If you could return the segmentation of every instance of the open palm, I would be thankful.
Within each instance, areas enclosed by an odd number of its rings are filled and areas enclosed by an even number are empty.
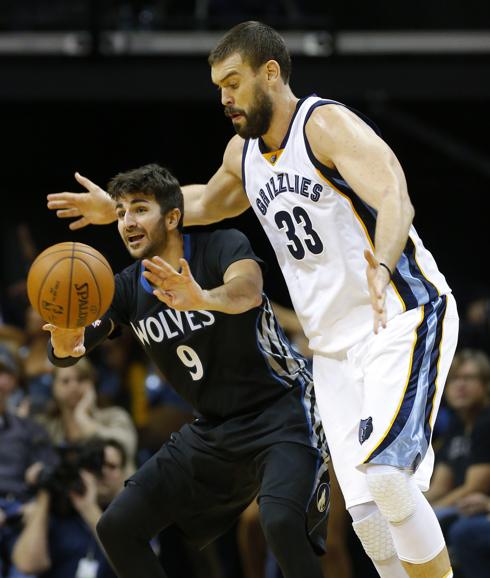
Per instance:
[[[177,271],[169,264],[158,256],[151,259],[145,259],[143,263],[145,270],[143,274],[155,288],[153,294],[160,300],[172,308],[183,311],[188,310],[196,310],[204,308],[204,298],[205,292],[195,280],[185,259],[180,259],[181,271]]]

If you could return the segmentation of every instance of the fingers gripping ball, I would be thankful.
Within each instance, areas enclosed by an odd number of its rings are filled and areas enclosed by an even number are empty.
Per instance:
[[[103,255],[89,245],[76,242],[65,242],[51,246],[41,253],[31,265],[27,279],[27,289],[30,303],[45,321],[62,328],[73,328],[85,327],[103,315],[111,304],[114,293],[114,277],[111,267]]]

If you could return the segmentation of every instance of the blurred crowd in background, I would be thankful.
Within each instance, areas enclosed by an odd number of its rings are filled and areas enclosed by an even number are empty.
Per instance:
[[[48,334],[42,330],[43,321],[27,302],[25,279],[29,265],[38,252],[26,225],[17,225],[2,248],[9,253],[2,272],[0,316],[0,575],[8,578],[35,576],[46,578],[69,578],[77,576],[114,577],[95,539],[95,525],[104,508],[120,490],[127,475],[152,455],[181,425],[193,419],[193,410],[182,401],[145,357],[133,337],[127,333],[108,341],[70,368],[54,368],[46,358]],[[490,293],[478,295],[461,313],[461,331],[458,351],[448,378],[445,400],[435,427],[436,469],[428,496],[443,524],[458,578],[479,578],[484,576],[490,564]],[[236,527],[201,553],[193,549],[171,528],[162,533],[153,544],[170,578],[280,578],[279,570],[267,550],[259,521],[255,502],[244,513]],[[376,576],[352,531],[334,478],[325,576],[347,578]],[[306,342],[293,311],[276,303],[275,311],[296,347],[308,355]]]
[[[3,164],[2,191],[7,201],[0,222],[0,578],[115,578],[95,538],[95,525],[102,512],[122,488],[125,479],[185,423],[194,419],[193,410],[179,397],[147,359],[130,333],[108,340],[72,368],[54,368],[47,359],[48,333],[42,330],[43,321],[27,302],[26,277],[30,264],[48,242],[55,242],[55,221],[39,220],[40,198],[68,180],[64,171],[87,170],[94,180],[157,158],[170,159],[182,179],[191,180],[210,171],[226,137],[218,104],[188,97],[209,89],[204,55],[198,64],[205,80],[180,78],[182,93],[173,92],[164,103],[154,102],[176,82],[168,67],[146,82],[134,61],[117,97],[123,101],[132,85],[137,93],[125,108],[117,101],[99,104],[97,98],[114,82],[115,68],[101,68],[100,76],[83,76],[88,64],[77,56],[50,73],[51,58],[47,58],[48,86],[66,87],[65,73],[77,69],[80,79],[71,96],[36,96],[28,85],[24,96],[4,96],[2,124],[7,151]],[[486,194],[490,172],[482,110],[487,112],[484,74],[479,76],[476,89],[452,71],[460,60],[469,71],[484,57],[461,54],[453,62],[423,57],[412,65],[416,74],[402,107],[389,107],[367,81],[373,63],[360,54],[362,75],[349,58],[337,92],[351,79],[363,107],[379,117],[410,178],[423,238],[439,244],[435,254],[456,294],[461,321],[458,351],[448,378],[444,400],[434,430],[436,466],[428,496],[441,521],[454,564],[456,578],[484,578],[490,565],[490,290],[479,267],[487,216],[478,206],[478,194]],[[282,30],[440,30],[489,28],[488,3],[463,0],[413,0],[409,3],[378,2],[296,0],[113,0],[1,0],[0,5],[0,33],[89,30],[97,40],[99,31],[222,30],[245,19],[261,19]],[[152,544],[170,578],[280,578],[280,572],[265,543],[255,502],[251,504],[233,529],[202,551],[194,550],[172,527],[161,534]],[[332,493],[325,575],[332,578],[374,578],[376,574],[354,533],[332,470]],[[282,301],[273,263],[265,289],[280,302],[273,308],[296,347],[308,356],[307,343],[293,311]],[[389,95],[406,73],[405,60],[381,61],[382,95]],[[34,55],[33,73],[26,72],[27,60],[10,64],[18,83],[32,77],[37,90],[43,84],[39,55]],[[207,143],[197,154],[181,156],[173,151],[189,149],[188,130],[179,125],[185,118]],[[259,255],[272,262],[272,251],[254,222],[248,228],[238,224],[251,237]],[[331,83],[336,69],[330,60],[310,72],[309,90],[325,77]],[[447,211],[443,226],[433,227],[442,203]],[[106,58],[104,65],[124,68],[127,63]],[[459,209],[462,196],[469,198],[468,211]],[[438,81],[438,70],[447,71],[446,83]],[[435,67],[418,78],[426,63]],[[468,100],[462,101],[458,92],[465,89]],[[178,66],[189,71],[188,58]],[[403,116],[413,108],[418,115]],[[411,90],[427,86],[426,93]],[[442,86],[434,96],[434,83]],[[159,81],[160,93],[152,94]]]
[[[63,0],[2,0],[0,8],[0,30],[64,30],[89,28],[94,24],[93,19],[96,12],[101,28],[124,30],[199,29],[225,29],[238,21],[252,19],[266,20],[273,26],[283,29],[327,29],[338,28],[363,29],[402,28],[415,30],[426,27],[435,29],[446,28],[460,29],[468,26],[478,29],[485,29],[486,3],[473,2],[470,10],[465,0],[414,0],[409,3],[399,3],[394,11],[392,3],[387,0],[379,0],[375,3],[365,4],[352,0],[340,2],[320,2],[316,0],[271,0],[264,2],[256,0],[72,0],[68,3]]]

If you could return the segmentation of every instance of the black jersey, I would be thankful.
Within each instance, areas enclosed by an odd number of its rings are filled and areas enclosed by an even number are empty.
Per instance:
[[[116,291],[112,305],[106,315],[116,323],[130,326],[146,352],[177,392],[201,414],[212,419],[223,419],[260,410],[292,387],[301,387],[308,381],[306,360],[294,351],[285,337],[274,316],[269,302],[265,295],[261,306],[240,314],[226,314],[214,311],[176,311],[154,297],[150,284],[142,274],[142,263],[137,261],[116,276]],[[222,285],[225,272],[232,263],[244,259],[251,259],[262,263],[254,253],[246,237],[237,230],[220,230],[210,233],[184,234],[184,253],[194,277],[202,288],[209,289]]]

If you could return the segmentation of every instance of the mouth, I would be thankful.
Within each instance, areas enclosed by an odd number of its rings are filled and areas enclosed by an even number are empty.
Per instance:
[[[127,235],[126,240],[127,238],[127,242],[130,247],[134,247],[136,246],[144,239],[145,235],[143,234],[133,234],[131,235]]]
[[[225,115],[233,121],[231,122],[235,122],[245,117],[244,113],[239,111],[240,110],[235,110],[235,111],[227,109],[226,111],[225,109]]]

